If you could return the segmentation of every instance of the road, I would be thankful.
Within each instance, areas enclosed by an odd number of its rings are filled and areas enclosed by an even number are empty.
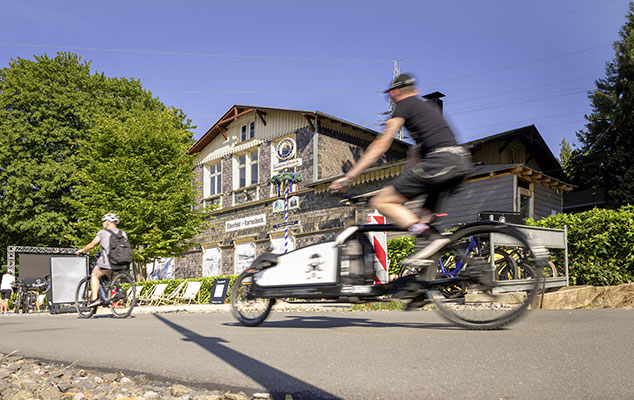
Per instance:
[[[507,329],[498,331],[464,331],[446,323],[433,311],[402,312],[398,311],[361,312],[275,313],[260,327],[249,328],[239,325],[229,313],[201,313],[141,314],[122,321],[106,315],[83,321],[74,315],[26,315],[0,316],[0,353],[15,351],[22,356],[77,364],[86,368],[131,371],[211,389],[242,391],[248,394],[265,391],[279,398],[292,393],[295,399],[333,398],[354,399],[428,399],[444,398],[507,399],[537,399],[634,398],[634,339],[634,310],[630,309],[533,311],[524,319]]]

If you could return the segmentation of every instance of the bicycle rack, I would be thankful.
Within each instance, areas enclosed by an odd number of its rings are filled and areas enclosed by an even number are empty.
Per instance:
[[[568,261],[567,228],[565,225],[563,229],[556,229],[536,227],[531,227],[523,225],[509,224],[530,238],[539,241],[546,249],[560,249],[564,250],[564,258],[565,276],[561,277],[549,277],[545,279],[544,289],[569,286],[569,266]],[[497,293],[518,291],[527,289],[527,284],[523,283],[521,279],[516,279],[505,282],[498,282],[499,286],[495,291]],[[520,246],[520,243],[503,234],[491,233],[491,247],[492,255],[494,246],[504,246],[515,247]],[[492,257],[491,264],[494,265],[495,260]]]

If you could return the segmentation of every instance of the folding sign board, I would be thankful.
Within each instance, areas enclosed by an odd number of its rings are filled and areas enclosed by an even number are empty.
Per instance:
[[[225,278],[220,279],[216,279],[212,288],[209,304],[224,304],[227,291],[229,284],[229,279]]]

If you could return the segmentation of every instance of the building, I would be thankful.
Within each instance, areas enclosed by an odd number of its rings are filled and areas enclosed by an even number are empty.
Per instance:
[[[367,221],[368,206],[351,206],[326,191],[330,182],[349,170],[367,146],[380,133],[321,112],[235,105],[201,137],[188,153],[197,156],[195,174],[200,186],[200,205],[215,205],[219,208],[213,212],[213,226],[195,239],[200,244],[176,260],[176,278],[240,273],[260,254],[266,251],[283,252],[332,238],[346,226]],[[533,125],[465,144],[472,150],[475,160],[483,163],[460,192],[447,201],[447,224],[476,220],[478,212],[488,210],[520,212],[527,217],[541,217],[562,211],[562,191],[571,190],[557,168],[562,169]],[[376,191],[401,172],[410,144],[396,139],[385,156],[356,180],[350,191],[350,195],[359,195]],[[282,171],[299,182],[288,186],[288,191],[271,182]],[[409,206],[420,207],[420,201],[413,200]]]

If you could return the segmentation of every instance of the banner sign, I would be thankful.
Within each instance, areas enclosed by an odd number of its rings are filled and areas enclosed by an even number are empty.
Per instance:
[[[279,163],[273,165],[273,170],[278,170],[300,166],[302,165],[302,159],[298,158]]]
[[[228,232],[245,229],[262,226],[266,225],[266,214],[261,214],[257,215],[234,220],[228,221],[225,224],[225,228],[226,232]]]
[[[284,222],[276,225],[273,225],[273,229],[277,229],[283,227],[297,225],[301,224],[299,223],[301,222],[297,220],[295,221]]]

